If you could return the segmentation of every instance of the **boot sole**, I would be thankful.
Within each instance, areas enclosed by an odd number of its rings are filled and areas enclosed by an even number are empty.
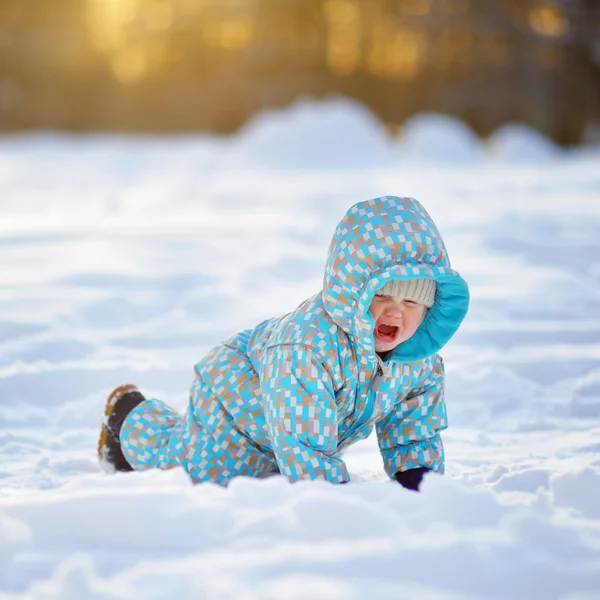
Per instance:
[[[127,393],[134,391],[139,391],[136,385],[130,384],[124,384],[114,389],[108,397],[104,411],[104,415],[97,447],[97,453],[100,464],[104,471],[111,473],[116,471],[115,467],[107,457],[105,452],[107,445],[109,432],[107,426],[108,420],[112,414],[114,407],[120,398]]]

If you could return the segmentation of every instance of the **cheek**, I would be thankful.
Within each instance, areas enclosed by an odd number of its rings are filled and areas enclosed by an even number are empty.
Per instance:
[[[375,304],[373,304],[369,307],[369,311],[375,321],[378,321],[377,320],[381,313],[381,307]]]
[[[415,331],[419,326],[423,320],[425,314],[425,310],[418,310],[411,313],[409,317],[409,327]]]

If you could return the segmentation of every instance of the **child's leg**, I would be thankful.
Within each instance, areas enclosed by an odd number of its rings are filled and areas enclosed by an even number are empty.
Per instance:
[[[189,428],[187,422],[187,414],[183,417],[178,413],[160,400],[150,399],[141,403],[129,413],[123,423],[120,434],[121,449],[126,460],[134,470],[163,469],[168,469],[181,465],[185,465],[184,456],[184,438]],[[188,439],[193,430],[187,433]]]
[[[187,411],[183,417],[162,402],[154,399],[143,402],[131,411],[123,423],[120,435],[121,448],[124,456],[134,470],[169,469],[179,465],[183,466],[195,483],[211,481],[225,486],[234,476],[264,477],[278,472],[276,461],[263,452],[235,427],[232,419],[209,387],[204,385],[197,379],[193,386]]]
[[[227,409],[228,405],[214,391],[211,387],[203,383],[200,375],[195,381],[191,391],[190,405],[188,412],[201,433],[199,442],[192,448],[186,449],[187,469],[194,481],[212,481],[226,486],[233,477],[241,476],[263,478],[280,472],[273,454],[260,446],[238,428],[232,416]]]

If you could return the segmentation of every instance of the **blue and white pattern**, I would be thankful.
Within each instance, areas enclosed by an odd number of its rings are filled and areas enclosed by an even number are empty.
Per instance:
[[[387,196],[359,203],[350,208],[336,229],[329,251],[322,290],[284,317],[267,320],[252,330],[241,331],[213,349],[198,365],[187,412],[182,418],[157,399],[140,404],[126,419],[120,436],[124,455],[135,470],[184,466],[194,482],[211,481],[224,485],[238,475],[264,477],[279,472],[291,480],[322,479],[339,484],[350,479],[341,453],[349,445],[368,436],[375,426],[386,472],[392,478],[395,472],[425,466],[444,472],[444,453],[440,433],[447,425],[444,397],[444,366],[437,352],[451,339],[467,313],[469,298],[466,282],[452,269],[439,232],[424,208],[414,199]],[[431,278],[437,281],[436,301],[414,336],[394,349],[383,361],[376,355],[373,334],[374,322],[368,310],[374,294],[390,279]]]

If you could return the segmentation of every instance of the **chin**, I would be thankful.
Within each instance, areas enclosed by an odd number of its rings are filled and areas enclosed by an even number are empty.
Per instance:
[[[376,345],[375,348],[377,352],[387,352],[392,350],[398,346],[400,342],[396,343],[383,345]]]
[[[401,338],[400,339],[387,343],[383,343],[379,342],[375,344],[375,348],[377,352],[388,352],[396,348],[407,339]]]

